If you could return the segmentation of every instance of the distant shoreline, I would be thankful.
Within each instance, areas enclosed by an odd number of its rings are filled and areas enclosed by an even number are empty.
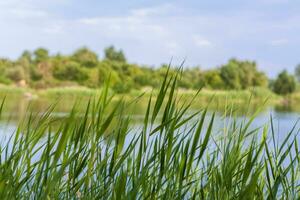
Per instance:
[[[270,90],[266,88],[252,88],[254,89],[238,90],[220,90],[202,89],[197,96],[194,101],[204,104],[210,103],[212,107],[224,105],[226,103],[241,106],[250,102],[252,105],[257,104],[261,104],[265,101],[267,101],[266,105],[282,107],[283,108],[291,106],[295,107],[297,103],[300,99],[300,93],[296,92],[285,97],[274,93]],[[101,92],[101,88],[94,89],[81,86],[63,87],[57,87],[44,89],[40,89],[24,88],[13,86],[0,85],[0,98],[7,97],[15,96],[19,98],[29,99],[57,99],[66,97],[71,98],[78,98],[76,97],[87,98],[96,96]],[[129,92],[120,94],[116,94],[115,92],[111,91],[111,93],[114,93],[116,98],[126,98],[128,99],[137,98],[140,96],[149,97],[152,92],[154,97],[156,96],[158,90],[147,87],[137,90],[133,90]],[[196,95],[197,91],[189,89],[190,90],[178,88],[178,94],[184,99],[191,99]],[[296,108],[295,110],[300,111],[300,109]]]

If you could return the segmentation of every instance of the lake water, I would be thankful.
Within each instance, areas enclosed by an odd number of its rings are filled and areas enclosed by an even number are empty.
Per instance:
[[[20,121],[24,119],[30,113],[43,113],[48,107],[54,103],[56,104],[55,108],[52,114],[53,119],[66,116],[76,101],[80,109],[84,110],[88,102],[88,98],[78,97],[72,96],[56,98],[51,99],[47,98],[28,99],[21,96],[15,95],[11,95],[6,99],[0,122],[0,135],[2,144],[15,130]],[[263,108],[261,112],[254,120],[251,126],[253,128],[260,127],[266,124],[270,124],[270,117],[272,116],[274,123],[274,127],[280,141],[292,128],[300,117],[300,112],[291,110],[287,111],[268,105]],[[213,105],[208,113],[217,112],[217,117],[214,126],[216,130],[221,130],[225,122],[231,121],[233,118],[239,121],[243,120],[248,117],[244,113],[250,113],[244,110],[256,110],[259,105],[255,104],[249,109],[243,108],[243,104],[234,106],[237,108],[242,108],[235,112],[235,117],[229,116],[224,116],[222,109],[217,109]],[[143,115],[145,112],[145,108],[147,105],[147,99],[129,104],[131,105],[129,113],[132,115],[132,126],[137,127],[143,122]],[[189,112],[197,111],[207,105],[196,101]],[[295,130],[295,135],[300,128],[298,124]]]

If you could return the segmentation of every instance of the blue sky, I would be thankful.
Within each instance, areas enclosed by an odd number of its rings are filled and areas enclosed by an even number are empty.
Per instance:
[[[230,58],[235,57],[241,59],[255,60],[261,70],[273,77],[284,68],[292,72],[294,68],[300,61],[299,51],[300,43],[300,1],[294,0],[231,0],[221,1],[205,0],[201,1],[195,0],[175,1],[149,0],[105,1],[87,0],[83,1],[75,0],[0,0],[0,57],[17,58],[25,48],[31,50],[41,46],[48,48],[51,53],[60,52],[66,54],[72,53],[76,48],[87,46],[102,56],[103,48],[111,44],[125,51],[129,61],[142,64],[155,65],[169,62],[173,56],[173,64],[178,64],[186,58],[186,65],[198,65],[204,68],[209,68],[221,65]]]

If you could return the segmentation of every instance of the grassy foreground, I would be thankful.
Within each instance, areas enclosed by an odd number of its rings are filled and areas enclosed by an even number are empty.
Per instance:
[[[188,101],[183,105],[178,103],[179,97],[176,92],[176,75],[171,77],[166,76],[156,97],[149,97],[148,106],[145,113],[142,127],[131,127],[126,103],[121,100],[116,104],[111,105],[111,97],[106,86],[102,91],[100,97],[89,102],[84,115],[76,112],[76,105],[67,117],[59,121],[53,120],[50,116],[54,106],[50,107],[42,116],[29,114],[7,143],[1,143],[0,178],[0,195],[2,199],[300,199],[300,159],[298,130],[293,127],[287,132],[284,141],[276,141],[277,137],[273,127],[272,119],[264,127],[250,128],[251,123],[255,116],[240,122],[234,121],[225,123],[223,130],[216,130],[214,126],[215,119],[214,115],[208,115],[205,108],[193,113],[188,112],[194,101]],[[0,110],[6,105],[3,103]]]

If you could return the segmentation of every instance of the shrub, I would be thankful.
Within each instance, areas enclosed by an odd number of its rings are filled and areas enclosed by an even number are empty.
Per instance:
[[[124,62],[126,62],[126,59],[124,54],[122,50],[116,51],[118,50],[115,50],[114,46],[110,46],[108,47],[104,50],[105,52],[105,59],[113,61]]]
[[[266,87],[268,80],[264,73],[261,72],[257,70],[256,64],[255,62],[247,61],[240,61],[236,59],[231,59],[228,63],[222,66],[220,70],[220,74],[224,82],[225,88],[228,89],[246,89],[253,86],[259,86]]]
[[[41,48],[39,48],[35,50],[34,53],[34,61],[37,63],[45,61],[49,58],[49,53],[47,49]]]
[[[300,81],[300,64],[298,64],[295,69],[295,75],[299,83]]]
[[[124,80],[124,82],[122,81],[121,83],[120,81],[114,84],[114,86],[112,87],[115,92],[118,93],[126,93],[130,92],[133,87],[134,84],[132,80],[130,79],[126,79],[128,80]]]
[[[228,89],[241,89],[240,79],[239,74],[239,67],[238,63],[234,60],[230,60],[229,63],[221,67],[220,71],[222,79],[223,80],[225,84],[225,88]]]
[[[79,48],[72,56],[73,60],[80,63],[82,66],[87,67],[95,67],[98,63],[98,58],[97,54],[87,48]]]
[[[69,62],[63,65],[56,66],[53,72],[53,75],[56,79],[61,80],[67,80],[80,82],[84,81],[88,79],[88,75],[85,71],[85,70],[81,68],[79,64],[75,62]]]
[[[206,72],[205,71],[204,78],[206,83],[206,87],[207,86],[213,89],[220,89],[224,87],[224,83],[220,75],[220,72],[216,70],[211,70]]]
[[[7,73],[7,77],[13,81],[16,82],[26,79],[26,77],[25,73],[24,68],[23,68],[19,66],[15,67],[8,69],[6,73]]]
[[[6,84],[7,85],[11,83],[11,80],[6,77],[2,75],[0,75],[0,83],[2,84]]]
[[[38,81],[42,79],[43,78],[43,74],[36,69],[35,67],[31,67],[30,70],[30,76],[31,80],[36,81]]]
[[[296,88],[296,82],[294,76],[288,74],[286,70],[284,70],[279,74],[277,78],[273,84],[273,91],[278,94],[282,95],[286,95],[294,92]]]

